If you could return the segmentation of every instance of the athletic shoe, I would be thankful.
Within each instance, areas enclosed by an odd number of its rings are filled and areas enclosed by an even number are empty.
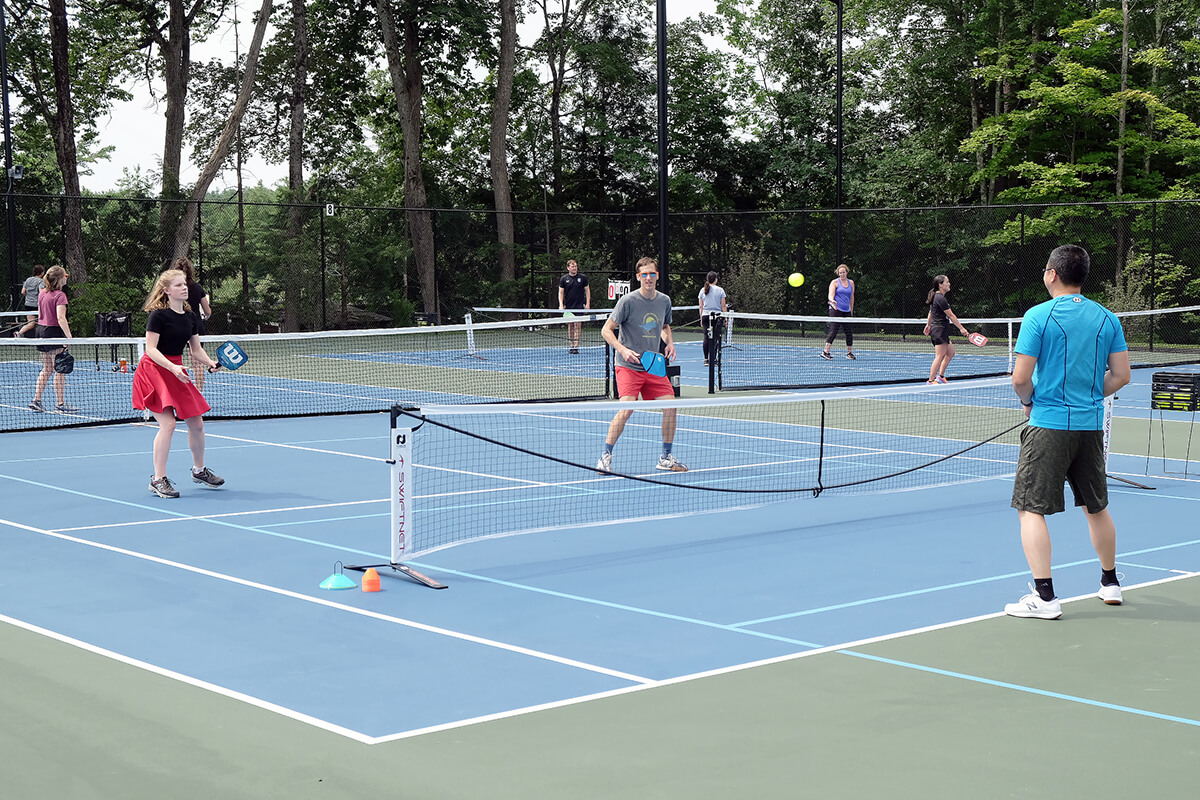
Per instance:
[[[574,347],[569,350],[570,354],[579,354],[579,349]]]
[[[601,474],[607,474],[612,473],[611,466],[613,455],[614,454],[606,452],[601,455],[598,461],[596,468],[597,472]]]
[[[36,412],[44,412],[45,410],[44,406],[40,401],[35,399],[30,403],[28,407],[32,410]]]
[[[708,365],[709,367],[709,361],[708,359],[704,359],[703,361],[703,365],[707,367]]]
[[[162,498],[169,499],[177,498],[181,495],[173,486],[168,478],[164,476],[162,479],[155,480],[151,475],[149,487],[149,491],[157,495]]]
[[[195,472],[194,468],[191,472],[193,482],[212,488],[217,488],[223,485],[225,481],[206,467],[199,472]]]
[[[678,461],[674,455],[670,453],[664,456],[661,456],[657,463],[656,467],[658,470],[678,472],[684,472],[688,471],[688,467],[682,463]]]
[[[1097,594],[1097,597],[1110,605],[1121,605],[1123,601],[1121,587],[1116,584],[1111,585],[1101,585]]]
[[[65,403],[60,403],[55,406],[55,411],[61,413],[72,413],[78,411],[79,409],[64,402]]]
[[[939,384],[947,384],[948,382],[944,375],[939,375],[935,377],[935,382]]]
[[[847,352],[846,357],[847,359],[852,360],[856,360],[856,358],[855,354],[851,352]]]
[[[832,360],[832,355],[828,352],[823,351],[820,353],[820,357],[826,360]]]
[[[1005,611],[1006,615],[1022,618],[1031,618],[1051,620],[1060,618],[1062,614],[1061,603],[1057,597],[1049,601],[1042,600],[1030,584],[1031,593],[1024,596],[1016,603],[1006,604]]]
[[[937,381],[932,379],[931,379],[926,381],[926,385],[937,385]]]

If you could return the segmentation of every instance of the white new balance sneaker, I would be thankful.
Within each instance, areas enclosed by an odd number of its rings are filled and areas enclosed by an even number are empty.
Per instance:
[[[1016,617],[1053,620],[1060,618],[1062,614],[1061,603],[1057,597],[1049,601],[1042,600],[1040,596],[1033,590],[1033,586],[1029,585],[1031,593],[1021,597],[1018,602],[1006,604],[1005,609],[1005,614]]]

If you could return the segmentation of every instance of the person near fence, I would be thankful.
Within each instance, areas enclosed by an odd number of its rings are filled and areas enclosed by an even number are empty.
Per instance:
[[[929,335],[935,349],[935,354],[927,384],[947,384],[946,371],[955,354],[954,346],[950,338],[950,325],[955,326],[965,337],[968,332],[953,312],[945,296],[951,289],[950,279],[945,275],[937,275],[932,280],[932,287],[928,293],[926,303],[930,308],[923,334]]]
[[[708,367],[710,358],[714,356],[713,349],[713,339],[719,331],[723,320],[718,314],[727,311],[726,293],[722,287],[718,286],[718,274],[714,271],[709,271],[706,276],[706,281],[698,296],[703,334],[703,353],[704,365]]]
[[[573,259],[569,259],[567,263],[567,274],[562,276],[559,281],[558,297],[560,310],[567,311],[585,309],[590,309],[590,288],[588,278],[579,272],[578,263]],[[578,355],[580,344],[582,323],[568,323],[569,353]]]
[[[44,265],[38,264],[33,267],[32,275],[24,281],[22,288],[23,300],[23,307],[29,311],[25,323],[13,336],[22,338],[35,329],[39,314],[38,297],[44,285],[43,275],[45,270]]]
[[[135,372],[132,390],[132,407],[151,412],[159,425],[153,444],[152,457],[154,471],[150,478],[149,491],[163,498],[176,498],[180,495],[167,476],[166,467],[177,419],[185,420],[188,430],[188,443],[193,463],[191,474],[193,482],[209,488],[218,488],[225,482],[205,465],[205,437],[203,415],[211,408],[194,384],[188,371],[182,364],[182,352],[187,346],[192,363],[214,371],[220,367],[203,351],[197,331],[198,317],[191,312],[187,302],[188,286],[185,274],[182,270],[167,270],[159,276],[143,307],[148,313],[145,351]]]
[[[55,265],[46,270],[43,279],[43,288],[38,297],[38,312],[36,336],[42,339],[68,339],[72,337],[67,317],[68,298],[63,290],[68,280],[68,275],[62,266]],[[37,351],[41,354],[42,368],[36,379],[34,398],[28,407],[35,412],[42,412],[46,410],[42,403],[42,394],[53,375],[53,385],[57,403],[54,410],[60,413],[76,412],[78,408],[68,404],[65,395],[66,375],[55,370],[55,357],[67,349],[66,345],[36,345]]]
[[[1023,317],[1016,345],[1012,384],[1030,422],[1023,431],[1011,503],[1019,517],[1022,546],[1034,580],[1029,594],[1005,606],[1006,613],[1019,618],[1056,619],[1062,615],[1061,604],[1055,594],[1051,572],[1051,542],[1045,516],[1064,511],[1064,481],[1070,484],[1076,505],[1082,507],[1101,570],[1098,598],[1110,605],[1121,605],[1122,595],[1116,570],[1116,528],[1109,511],[1104,448],[1104,399],[1130,382],[1131,371],[1127,345],[1119,319],[1108,309],[1082,296],[1081,289],[1091,267],[1088,252],[1078,245],[1064,245],[1053,250],[1043,272],[1043,284],[1052,298],[1030,309]]]
[[[175,260],[172,268],[183,272],[187,281],[188,289],[187,303],[197,318],[197,333],[202,336],[206,334],[206,320],[211,317],[212,312],[208,294],[202,286],[196,281],[193,264],[187,257],[180,257]],[[194,370],[194,380],[198,390],[203,391],[205,379],[205,370]]]
[[[846,359],[856,360],[853,350],[853,334],[850,324],[838,321],[852,316],[855,302],[855,282],[848,277],[849,269],[845,263],[837,266],[835,279],[828,286],[828,311],[830,320],[827,324],[827,336],[821,357],[826,360],[832,360],[831,347],[840,329],[844,336],[847,350]]]
[[[659,353],[660,343],[666,343],[663,352],[668,362],[677,356],[670,328],[672,317],[670,297],[657,291],[657,261],[643,256],[637,263],[636,268],[639,290],[622,295],[602,329],[603,337],[616,353],[614,374],[620,401],[634,402],[640,397],[645,400],[674,397],[674,389],[667,377],[650,374],[640,362],[643,352]],[[663,409],[661,422],[662,448],[656,469],[683,473],[689,469],[672,454],[677,414],[676,409]],[[610,473],[614,448],[632,411],[620,411],[614,417],[607,432],[604,449],[596,468],[599,473]]]

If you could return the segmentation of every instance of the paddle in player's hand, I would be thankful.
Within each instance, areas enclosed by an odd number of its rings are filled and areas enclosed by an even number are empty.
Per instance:
[[[988,343],[988,338],[982,334],[977,332],[968,334],[967,338],[970,343],[978,347],[985,347]]]

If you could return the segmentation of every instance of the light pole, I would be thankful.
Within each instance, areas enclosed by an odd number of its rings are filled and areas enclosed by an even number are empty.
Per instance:
[[[2,118],[4,142],[4,167],[7,179],[7,186],[5,196],[5,207],[8,268],[10,279],[10,300],[15,300],[15,290],[18,280],[16,229],[15,209],[12,195],[14,177],[19,177],[13,166],[8,84],[7,45],[6,19],[3,5],[0,1],[0,82],[0,96],[2,96]]]
[[[657,97],[658,137],[657,141],[658,177],[658,221],[659,243],[658,254],[659,286],[663,292],[669,294],[670,288],[668,262],[668,165],[667,142],[667,99],[666,46],[667,38],[666,15],[666,0],[657,0]]]
[[[836,82],[836,122],[835,167],[836,248],[836,258],[835,265],[840,265],[843,261],[843,217],[841,209],[843,204],[842,181],[843,159],[842,147],[843,138],[843,0],[830,0],[836,5],[837,31]]]

